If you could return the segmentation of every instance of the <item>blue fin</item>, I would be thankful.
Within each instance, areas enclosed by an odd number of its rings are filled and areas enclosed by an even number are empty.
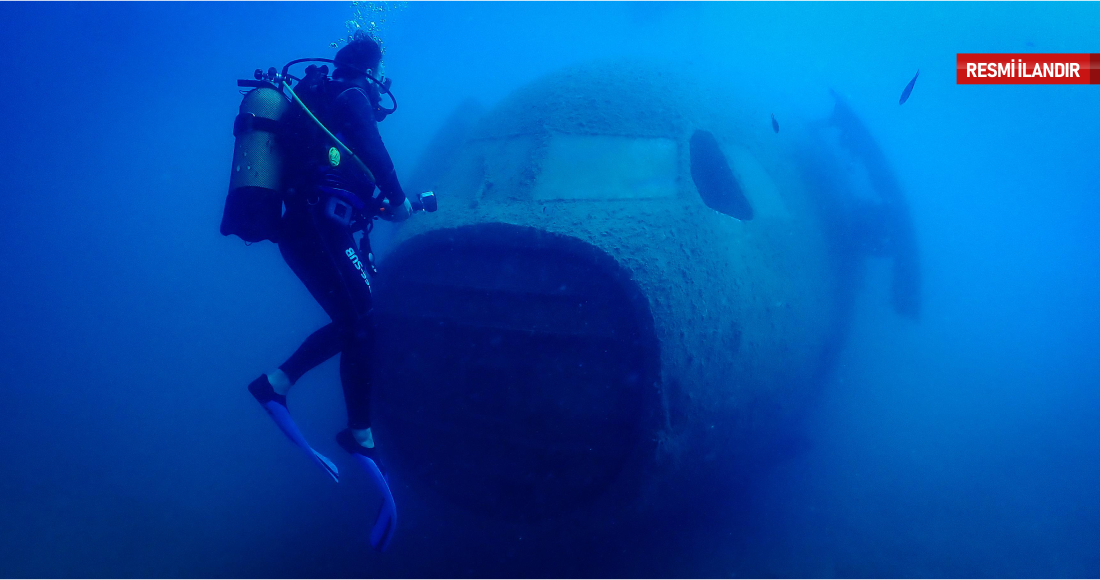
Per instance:
[[[339,471],[333,462],[323,455],[316,451],[309,445],[304,436],[294,422],[285,404],[285,398],[274,393],[266,377],[262,376],[249,385],[249,390],[260,403],[282,432],[297,446],[307,453],[311,460],[335,481],[339,483]]]

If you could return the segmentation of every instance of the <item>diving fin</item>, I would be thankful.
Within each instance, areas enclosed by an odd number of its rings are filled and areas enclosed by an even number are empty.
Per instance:
[[[263,407],[279,428],[293,443],[307,453],[311,460],[335,481],[339,483],[339,472],[335,464],[329,459],[312,448],[294,422],[287,409],[285,396],[275,393],[266,375],[262,375],[248,386],[249,391]]]
[[[361,446],[348,429],[337,434],[337,442],[352,455],[356,463],[360,465],[382,497],[382,501],[371,529],[370,540],[372,547],[381,552],[387,549],[393,536],[397,521],[396,506],[388,484],[376,459],[370,456],[373,450]]]

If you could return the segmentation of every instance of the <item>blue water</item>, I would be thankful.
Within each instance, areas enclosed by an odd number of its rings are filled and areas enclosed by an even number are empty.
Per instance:
[[[908,192],[923,255],[925,311],[917,324],[894,316],[885,300],[885,274],[872,268],[836,370],[809,419],[806,448],[760,475],[736,533],[707,545],[707,558],[684,558],[670,574],[732,576],[1095,577],[1100,574],[1100,338],[1100,187],[1097,183],[1100,88],[1093,86],[956,86],[953,60],[957,52],[1096,52],[1100,4],[919,3],[915,4],[413,3],[388,21],[386,65],[402,110],[380,127],[399,172],[410,170],[435,128],[469,96],[489,107],[523,84],[570,65],[619,57],[708,71],[716,78],[753,78],[778,110],[827,113],[829,87],[846,94],[880,141]],[[0,52],[5,66],[0,119],[0,272],[0,577],[269,576],[466,575],[443,564],[427,571],[366,549],[357,510],[367,508],[352,490],[329,486],[282,442],[243,388],[325,319],[270,244],[248,248],[217,233],[232,144],[231,123],[240,99],[233,80],[301,56],[332,56],[329,43],[344,35],[351,8],[344,3],[0,4]],[[344,419],[334,362],[303,378],[295,404],[303,431],[330,434]],[[908,102],[899,108],[897,98],[918,67],[922,73]],[[516,575],[539,575],[538,562]]]

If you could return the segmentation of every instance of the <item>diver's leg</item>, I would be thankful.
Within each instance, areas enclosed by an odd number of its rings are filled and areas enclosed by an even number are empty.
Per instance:
[[[310,335],[285,363],[279,366],[278,370],[284,374],[291,385],[295,383],[307,372],[341,352],[343,345],[343,339],[340,326],[333,323],[329,323]]]
[[[373,346],[373,328],[371,322],[372,297],[367,271],[368,266],[360,260],[355,242],[349,227],[351,208],[336,198],[327,198],[313,208],[314,220],[319,237],[341,282],[342,296],[339,300],[340,312],[332,314],[349,323],[342,334],[343,344],[340,366],[340,373],[349,419],[349,428],[358,431],[367,431],[370,427],[370,393],[371,381],[369,364]]]
[[[348,418],[348,426],[351,430],[363,433],[357,438],[365,441],[370,438],[371,416],[371,385],[370,362],[374,347],[372,322],[369,315],[359,319],[353,333],[348,337],[340,359],[340,374]],[[373,442],[367,446],[373,448]]]
[[[390,490],[376,459],[373,438],[370,428],[370,403],[371,385],[369,364],[373,346],[373,328],[370,317],[372,306],[370,286],[366,272],[367,265],[362,262],[348,224],[350,220],[350,207],[341,208],[338,200],[331,199],[315,207],[314,217],[320,237],[343,280],[348,300],[354,309],[356,317],[353,326],[345,336],[345,347],[341,354],[341,378],[349,419],[349,428],[337,435],[337,440],[363,470],[382,497],[382,501],[374,520],[370,536],[371,545],[379,551],[387,549],[396,526],[396,507]]]
[[[290,415],[286,403],[286,395],[290,387],[303,373],[327,359],[343,347],[346,324],[337,323],[339,313],[347,311],[350,305],[341,304],[342,282],[333,268],[316,231],[307,207],[288,207],[279,247],[284,259],[326,312],[334,319],[333,323],[312,334],[282,367],[259,377],[249,385],[249,390],[284,434],[334,480],[338,481],[338,470],[332,462],[312,449]]]
[[[354,305],[349,301],[343,288],[343,280],[335,269],[315,226],[309,207],[302,202],[301,207],[295,206],[293,210],[288,209],[283,236],[279,244],[280,251],[285,261],[333,322],[316,331],[308,337],[289,359],[279,367],[293,386],[302,375],[342,351],[345,331],[355,319]]]
[[[376,550],[383,551],[389,546],[396,526],[396,505],[384,474],[381,462],[377,456],[370,425],[370,385],[369,363],[374,337],[368,319],[366,322],[352,338],[351,342],[341,355],[341,375],[349,421],[349,428],[337,434],[337,441],[353,458],[367,476],[381,496],[381,502],[370,533],[370,543]]]
[[[373,328],[368,317],[363,317],[357,326],[356,332],[349,337],[349,342],[341,355],[341,375],[348,415],[348,428],[337,435],[337,442],[351,454],[355,461],[362,468],[381,495],[382,501],[371,530],[370,539],[372,546],[381,551],[388,547],[396,524],[396,507],[389,487],[384,477],[382,465],[377,456],[371,430],[370,409],[371,380],[369,364],[373,347]]]

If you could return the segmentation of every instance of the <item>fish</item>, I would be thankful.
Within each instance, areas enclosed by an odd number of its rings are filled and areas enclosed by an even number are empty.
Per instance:
[[[774,113],[772,113],[771,116],[771,124],[773,129],[775,133],[779,133],[779,125],[775,117]]]
[[[904,104],[908,99],[914,87],[916,81],[919,75],[919,68],[917,72],[912,79],[906,86],[903,91],[899,100],[899,105]]]

